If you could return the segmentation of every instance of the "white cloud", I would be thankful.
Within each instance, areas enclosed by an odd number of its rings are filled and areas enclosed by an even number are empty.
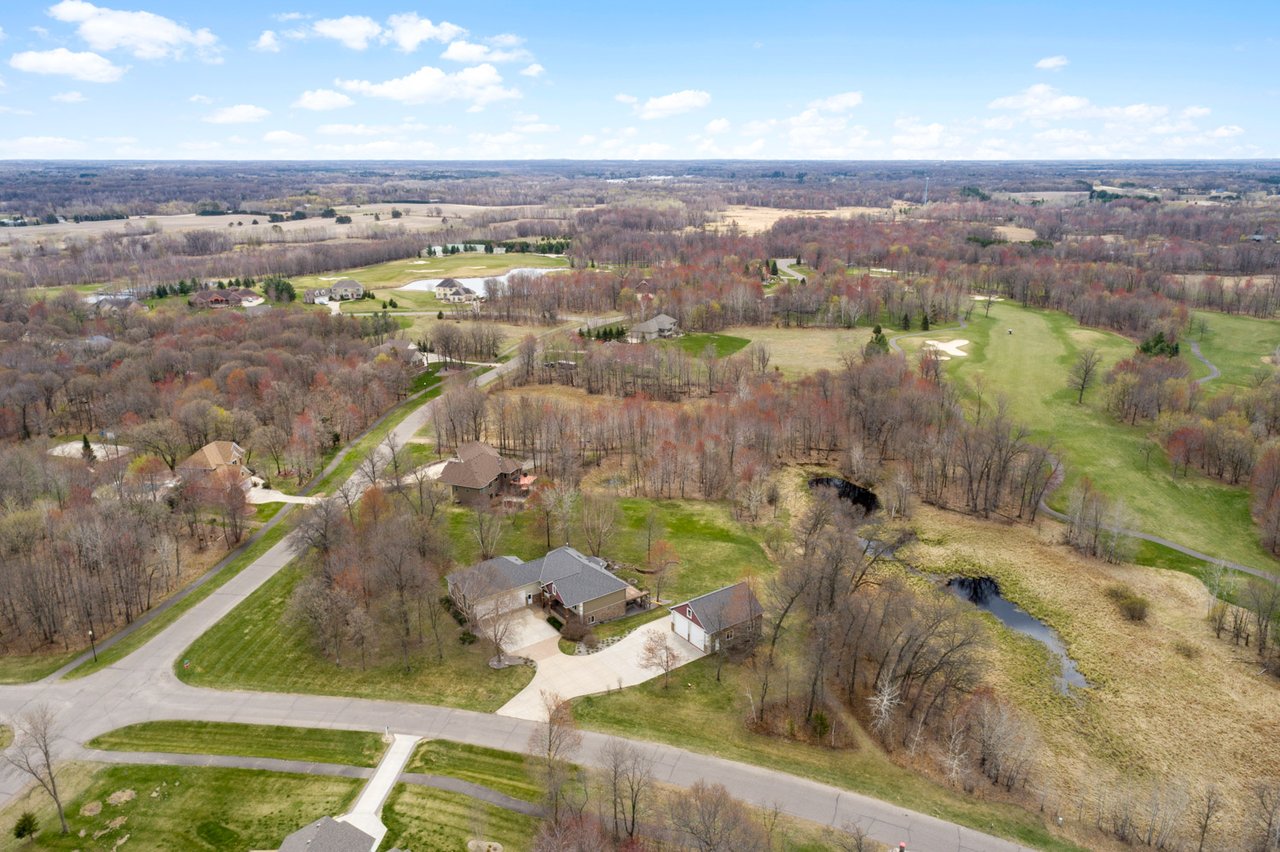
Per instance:
[[[425,66],[406,76],[377,83],[364,80],[336,80],[335,84],[346,91],[387,99],[410,105],[445,102],[455,100],[470,101],[475,109],[496,101],[519,97],[519,92],[502,86],[502,78],[493,65],[485,63],[450,74],[430,66]]]
[[[731,126],[729,120],[724,118],[719,118],[711,121],[705,126],[705,131],[709,134],[715,135],[727,132]]]
[[[1045,57],[1039,60],[1035,64],[1035,68],[1042,70],[1058,71],[1066,67],[1069,63],[1068,57],[1061,55],[1055,55],[1053,56]]]
[[[897,132],[890,139],[896,157],[911,159],[939,156],[948,149],[955,147],[959,140],[956,134],[947,132],[946,126],[936,122],[925,124],[916,117],[897,119],[894,123]]]
[[[1190,106],[1182,110],[1182,116],[1186,118],[1199,118],[1208,116],[1211,112],[1209,108],[1202,106]]]
[[[65,48],[58,48],[48,51],[28,51],[15,54],[9,61],[12,68],[33,73],[68,76],[82,81],[100,83],[114,82],[122,76],[126,69],[95,53],[89,52],[73,52]]]
[[[79,91],[66,91],[51,96],[51,100],[62,103],[80,103],[85,101],[86,97]]]
[[[1210,132],[1210,136],[1218,139],[1235,137],[1244,133],[1244,129],[1237,125],[1222,125]]]
[[[282,130],[276,130],[265,133],[262,138],[264,142],[276,144],[301,145],[306,143],[306,138],[299,134],[293,132]]]
[[[323,135],[366,136],[384,135],[388,133],[393,132],[394,128],[387,126],[374,126],[362,124],[339,124],[324,124],[317,128],[317,132]]]
[[[315,22],[312,29],[317,35],[335,40],[352,50],[363,50],[383,32],[382,27],[370,17],[348,15],[334,19],[323,19]]]
[[[123,48],[139,59],[180,58],[186,49],[193,47],[201,58],[215,62],[221,49],[217,37],[207,28],[192,30],[171,19],[145,11],[123,11],[96,6],[84,0],[63,0],[48,9],[48,15],[59,21],[77,24],[77,33],[92,49],[105,51]]]
[[[421,18],[414,12],[389,16],[384,34],[382,40],[394,43],[402,52],[412,52],[422,43],[426,41],[450,42],[465,34],[466,29],[444,21],[437,25],[428,19]]]
[[[355,103],[350,97],[340,92],[326,89],[304,91],[292,105],[294,107],[314,111],[327,111],[351,106]]]
[[[638,113],[642,119],[650,120],[664,118],[704,108],[711,102],[711,97],[708,92],[700,90],[684,90],[663,96],[651,97],[638,109]]]
[[[85,146],[82,141],[64,137],[50,136],[26,136],[13,139],[0,140],[0,149],[6,159],[44,159],[61,155],[72,155],[83,151]]]
[[[519,73],[523,76],[531,77],[535,78],[541,76],[545,70],[541,64],[535,62],[522,69]]]
[[[614,100],[620,103],[631,105],[638,103],[638,98],[632,95],[620,93],[614,96]]]
[[[216,110],[203,119],[206,123],[223,124],[251,123],[260,121],[270,115],[269,111],[261,107],[248,104],[240,104]]]
[[[189,102],[201,104],[211,104],[214,100],[208,96],[201,94],[195,94],[188,98]]]
[[[524,134],[537,134],[559,132],[560,126],[540,121],[535,117],[529,117],[529,119],[513,126],[512,130],[517,133]]]
[[[811,102],[810,108],[831,112],[845,112],[861,104],[863,100],[861,92],[852,91],[834,95]]]
[[[482,44],[460,40],[452,41],[442,55],[442,59],[470,64],[485,62],[499,63],[508,62],[529,61],[531,57],[528,51],[518,46],[524,41],[515,35],[506,34],[487,39],[491,44]]]
[[[1062,94],[1056,89],[1046,84],[1035,84],[1018,94],[995,99],[988,104],[989,108],[1017,110],[1027,117],[1047,117],[1051,118],[1082,114],[1090,108],[1090,102],[1087,98]]]
[[[139,141],[136,137],[130,136],[108,136],[106,137],[95,137],[93,141],[102,144],[127,145],[135,144]]]
[[[264,52],[279,52],[281,48],[279,40],[275,32],[271,30],[264,30],[252,47],[256,50]]]
[[[289,12],[285,13],[278,13],[271,16],[274,20],[281,22],[288,22],[298,20],[302,20],[310,16],[298,12]]]

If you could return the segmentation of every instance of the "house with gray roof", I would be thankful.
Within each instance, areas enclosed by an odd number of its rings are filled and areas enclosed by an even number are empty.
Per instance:
[[[447,577],[450,594],[462,609],[480,618],[534,604],[540,604],[561,616],[592,624],[624,616],[628,609],[647,606],[648,595],[625,582],[610,571],[605,560],[584,554],[567,545],[551,551],[541,558],[525,562],[514,556],[495,557]]]
[[[674,318],[664,313],[643,322],[635,324],[630,328],[627,337],[628,341],[634,343],[640,343],[662,338],[669,338],[679,335],[678,324]]]
[[[376,839],[353,825],[325,816],[287,836],[280,846],[280,852],[372,852],[377,843]]]
[[[763,612],[762,608],[748,584],[744,581],[718,589],[671,608],[671,631],[707,653],[728,649],[738,644],[748,643],[759,635]]]

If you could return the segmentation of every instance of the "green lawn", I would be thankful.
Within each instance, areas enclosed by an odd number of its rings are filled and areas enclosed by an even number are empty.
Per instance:
[[[665,538],[681,562],[670,571],[663,592],[664,599],[684,600],[751,576],[769,575],[775,569],[757,540],[746,527],[734,519],[728,504],[689,500],[649,500],[641,497],[620,500],[621,518],[612,541],[602,555],[625,566],[621,576],[647,587],[651,583],[641,574],[624,570],[626,565],[643,566],[647,563],[646,518],[650,507],[655,508]],[[546,535],[532,510],[516,515],[498,549],[500,553],[514,555],[529,561],[547,553]],[[454,544],[455,559],[463,566],[478,561],[478,548],[470,532],[471,511],[454,507],[449,518],[449,532]],[[579,527],[571,528],[568,542],[585,553],[589,550]]]
[[[300,294],[304,289],[329,286],[337,278],[351,277],[369,289],[377,290],[379,299],[395,294],[384,292],[415,280],[448,277],[469,278],[501,275],[515,268],[568,268],[567,259],[546,257],[541,255],[512,253],[502,254],[466,253],[444,257],[397,260],[364,267],[328,272],[322,275],[300,276],[290,279]]]
[[[1255,376],[1270,374],[1274,369],[1263,363],[1261,358],[1272,354],[1280,342],[1280,321],[1197,311],[1193,312],[1191,329],[1186,333],[1186,340],[1200,342],[1202,354],[1222,371],[1222,376],[1205,387],[1211,394],[1220,385],[1253,386]],[[1183,354],[1195,367],[1197,377],[1208,372],[1188,351]],[[1202,320],[1208,328],[1202,336],[1198,326]]]
[[[59,653],[5,656],[0,656],[0,684],[26,683],[41,680],[79,656],[80,650]]]
[[[483,786],[521,800],[536,802],[543,798],[543,790],[531,774],[525,756],[519,753],[442,740],[430,740],[419,744],[405,769],[406,772],[438,775],[456,778]]]
[[[533,668],[520,666],[494,671],[487,664],[490,653],[482,641],[465,647],[457,641],[457,627],[451,619],[446,630],[443,662],[437,662],[433,651],[425,647],[411,655],[411,672],[405,673],[395,648],[388,648],[367,668],[361,669],[358,649],[348,647],[340,667],[316,653],[304,627],[284,618],[291,593],[305,575],[301,562],[293,562],[271,578],[181,655],[190,662],[189,670],[176,665],[178,676],[189,684],[212,688],[336,695],[427,703],[493,712],[526,685],[533,676]]]
[[[382,818],[389,831],[379,849],[404,848],[419,852],[456,852],[467,849],[466,842],[478,835],[486,840],[499,842],[505,852],[521,852],[530,848],[533,837],[537,833],[539,821],[531,817],[509,811],[460,794],[412,785],[398,784],[393,789],[383,809]]]
[[[285,521],[270,530],[236,557],[234,561],[208,582],[109,648],[98,652],[96,662],[91,659],[71,671],[66,677],[71,679],[85,676],[115,663],[143,645],[193,607],[218,589],[277,543],[286,535],[290,528]]]
[[[269,502],[271,503],[255,504],[255,519],[261,523],[265,523],[277,514],[286,504],[282,502]]]
[[[385,748],[380,735],[371,732],[304,728],[262,725],[189,721],[159,721],[131,725],[99,736],[87,743],[90,747],[104,750],[228,755],[298,760],[366,767],[376,766]]]
[[[717,357],[722,358],[727,357],[746,347],[751,341],[745,338],[713,333],[692,333],[683,335],[675,340],[676,344],[687,353],[694,356],[701,356],[708,346],[712,347]]]
[[[13,741],[13,733],[12,729],[5,725],[0,725],[0,751],[2,751],[8,747]]]
[[[285,836],[323,815],[342,813],[348,808],[364,782],[359,779],[298,775],[235,769],[121,765],[98,768],[66,806],[70,835],[60,835],[55,811],[45,794],[18,801],[3,814],[0,849],[80,849],[218,850],[276,849]],[[35,809],[41,829],[35,840],[18,844],[10,832],[19,811]],[[120,792],[128,801],[110,805],[108,798]]]
[[[949,372],[971,396],[977,378],[985,382],[988,403],[1002,393],[1008,400],[1013,418],[1030,426],[1036,439],[1050,440],[1066,467],[1066,481],[1050,500],[1053,508],[1064,510],[1071,487],[1086,475],[1105,493],[1124,499],[1138,528],[1150,533],[1163,535],[1203,552],[1275,570],[1280,564],[1263,550],[1250,512],[1247,489],[1227,485],[1192,472],[1186,477],[1174,474],[1162,449],[1146,437],[1151,424],[1131,426],[1116,422],[1103,408],[1105,389],[1101,382],[1087,393],[1084,405],[1076,405],[1076,394],[1065,386],[1067,373],[1079,348],[1095,346],[1103,356],[1103,372],[1135,350],[1133,342],[1119,335],[1081,327],[1065,314],[1025,309],[1006,301],[992,305],[989,320],[976,310],[968,328],[937,337],[970,339],[969,356],[945,362]],[[910,354],[921,344],[918,337],[901,341]]]
[[[1032,813],[1017,807],[983,802],[931,782],[889,761],[871,742],[863,737],[857,749],[834,750],[752,733],[741,722],[749,713],[747,692],[757,687],[738,666],[725,665],[722,683],[715,680],[716,661],[708,657],[674,671],[669,688],[664,689],[660,679],[605,695],[588,696],[574,700],[574,715],[583,727],[668,744],[729,759],[775,768],[865,794],[1044,849],[1075,849],[1052,835]]]

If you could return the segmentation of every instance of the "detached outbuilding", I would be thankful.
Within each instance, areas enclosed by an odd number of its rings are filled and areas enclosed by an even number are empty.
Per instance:
[[[763,610],[751,589],[745,581],[716,590],[671,608],[671,631],[704,652],[711,653],[753,641],[760,633]]]

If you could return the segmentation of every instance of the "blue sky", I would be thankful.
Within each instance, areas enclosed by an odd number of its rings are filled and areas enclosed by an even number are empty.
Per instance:
[[[1248,158],[1280,156],[1280,11],[1274,3],[1092,2],[1053,3],[605,2],[414,3],[402,2],[174,2],[170,0],[6,0],[0,8],[0,158],[327,159],[705,158],[870,159]]]

